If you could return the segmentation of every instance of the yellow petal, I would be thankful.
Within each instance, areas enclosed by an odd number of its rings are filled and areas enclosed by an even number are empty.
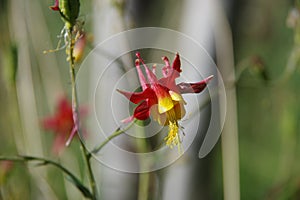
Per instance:
[[[181,103],[176,103],[174,106],[174,111],[176,115],[176,120],[178,120],[182,119],[185,115],[186,113],[183,103],[179,102]]]
[[[175,92],[170,90],[169,93],[172,99],[172,100],[182,102],[185,104],[186,104],[186,103],[182,97],[181,94]]]
[[[158,105],[156,104],[152,106],[151,105],[150,111],[152,118],[156,121],[161,125],[165,126],[169,124],[168,123],[166,113],[164,113],[160,114],[158,111]]]
[[[168,111],[174,107],[173,101],[171,97],[169,97],[165,96],[167,97],[158,98],[158,110],[160,114],[163,113],[164,113]]]

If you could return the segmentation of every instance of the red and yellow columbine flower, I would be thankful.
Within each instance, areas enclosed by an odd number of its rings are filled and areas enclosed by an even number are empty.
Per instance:
[[[182,119],[185,114],[185,110],[184,106],[186,103],[181,94],[188,93],[199,93],[203,91],[209,81],[214,76],[211,76],[197,83],[182,83],[176,84],[175,79],[179,77],[181,72],[181,64],[179,54],[177,53],[171,67],[171,65],[167,57],[162,58],[166,65],[162,69],[163,78],[159,79],[156,77],[154,65],[151,71],[144,62],[139,53],[136,53],[137,59],[135,63],[137,70],[140,82],[142,88],[142,92],[129,92],[117,90],[132,102],[138,105],[135,109],[133,114],[134,115],[122,121],[127,122],[131,122],[134,118],[140,120],[145,120],[151,116],[155,120],[161,125],[165,126],[169,126],[169,131],[168,135],[165,139],[168,146],[172,147],[176,145],[180,148],[180,141],[178,120]],[[147,80],[141,69],[140,63],[142,63],[146,73]]]
[[[55,154],[59,154],[63,148],[64,146],[68,146],[71,142],[75,135],[76,135],[78,127],[74,124],[72,108],[71,104],[68,100],[68,99],[64,97],[64,98],[60,99],[54,115],[43,119],[42,124],[44,129],[53,131],[55,134],[55,140],[52,149]],[[83,118],[86,113],[86,109],[80,109],[80,112],[83,116]]]

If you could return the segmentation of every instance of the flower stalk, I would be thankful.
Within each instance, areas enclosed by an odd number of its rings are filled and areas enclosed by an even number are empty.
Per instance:
[[[144,173],[140,173],[139,176],[139,183],[138,196],[138,200],[148,200],[149,198],[149,194],[150,178],[150,173],[148,172]]]
[[[67,53],[69,57],[68,59],[69,63],[70,76],[71,80],[72,100],[72,109],[73,113],[74,129],[75,129],[74,133],[77,132],[80,136],[81,130],[80,131],[79,115],[78,102],[76,86],[75,77],[76,77],[75,64],[75,59],[73,55],[74,49],[75,41],[74,37],[72,33],[72,29],[71,27],[68,31],[68,44]],[[84,158],[87,165],[88,174],[89,178],[90,184],[92,191],[93,200],[96,200],[97,192],[95,179],[93,174],[91,165],[90,154],[83,143],[80,139],[80,143]]]
[[[136,120],[132,121],[134,122],[131,122],[128,126],[123,129],[120,128],[120,127],[116,129],[116,131],[111,134],[111,135],[107,137],[107,139],[102,142],[98,147],[94,148],[95,149],[91,152],[95,154],[99,152],[109,141],[125,132],[126,131],[134,124]]]
[[[138,192],[138,200],[148,200],[150,195],[149,195],[150,177],[150,173],[148,172],[144,172],[146,173],[139,173],[139,177]],[[141,139],[137,141],[137,147],[139,152],[148,152],[149,150],[149,146],[145,138],[141,138]],[[148,169],[148,163],[145,159],[141,158],[140,158],[139,162],[142,169]],[[145,131],[143,128],[143,133],[145,137]]]

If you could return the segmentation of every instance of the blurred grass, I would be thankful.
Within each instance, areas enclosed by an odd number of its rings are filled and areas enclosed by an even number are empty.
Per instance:
[[[299,170],[292,170],[299,168],[300,163],[296,156],[298,151],[293,147],[299,146],[299,128],[298,124],[299,118],[299,94],[298,85],[300,84],[298,72],[293,74],[288,81],[280,85],[274,86],[266,86],[265,84],[257,82],[258,77],[253,74],[247,72],[242,75],[240,83],[237,88],[238,94],[238,100],[240,156],[241,180],[241,199],[296,199],[284,197],[283,193],[287,192],[284,183],[279,194],[272,195],[274,187],[286,182],[290,183],[291,178],[295,180],[299,178]],[[271,79],[275,79],[281,76],[285,69],[288,58],[292,50],[293,44],[293,30],[286,27],[286,20],[289,10],[292,6],[291,2],[281,0],[274,3],[268,0],[262,1],[241,1],[236,12],[236,17],[234,33],[235,57],[237,63],[246,58],[256,55],[261,56],[266,64],[266,69]],[[254,87],[247,87],[251,81]],[[242,84],[246,81],[247,85]]]
[[[0,138],[0,155],[9,155],[24,154],[28,153],[30,148],[34,149],[37,143],[42,143],[42,154],[55,160],[59,159],[51,154],[51,147],[53,142],[54,134],[41,131],[41,140],[33,137],[35,133],[27,133],[21,125],[24,119],[18,120],[20,111],[18,106],[21,104],[26,107],[26,101],[22,103],[22,95],[25,94],[25,99],[30,96],[34,101],[29,103],[34,105],[34,107],[25,120],[30,120],[28,116],[37,115],[36,117],[39,121],[45,116],[51,114],[55,107],[56,101],[64,92],[68,93],[70,84],[69,79],[69,72],[64,49],[54,54],[43,54],[43,50],[53,49],[56,45],[58,41],[57,35],[59,35],[63,25],[58,14],[50,10],[49,7],[54,2],[50,1],[23,3],[15,1],[8,1],[0,0],[0,24],[2,32],[0,39],[0,72],[1,70],[0,83],[3,87],[0,90],[0,111],[1,109],[0,124],[1,131]],[[4,185],[0,185],[0,199],[35,199],[39,197],[43,197],[43,199],[66,199],[70,197],[66,190],[76,195],[69,183],[64,182],[65,179],[59,171],[50,167],[36,167],[31,165],[30,167],[20,163],[16,163],[7,180]],[[17,52],[21,49],[28,48],[28,53],[29,67],[24,60],[24,54],[17,54],[18,60],[15,59],[21,70],[27,67],[31,72],[26,71],[26,75],[17,73],[17,84],[13,83],[6,73],[12,69],[11,54],[10,48],[16,45]],[[62,160],[64,165],[76,172],[82,171],[82,160],[80,156],[74,163],[74,156],[80,153],[76,142],[65,152],[66,158]],[[24,21],[22,32],[15,31],[21,21]],[[26,147],[25,137],[35,143]],[[29,88],[31,80],[34,92],[32,97]],[[13,12],[14,6],[19,6],[18,8],[21,12]],[[27,91],[20,91],[20,85],[22,89],[27,87]],[[80,173],[80,177],[84,179],[84,175]],[[39,129],[34,132],[39,134]],[[22,19],[18,21],[18,17],[22,17]],[[23,85],[18,82],[22,80]],[[81,198],[79,194],[76,199]],[[37,113],[33,112],[37,108]]]

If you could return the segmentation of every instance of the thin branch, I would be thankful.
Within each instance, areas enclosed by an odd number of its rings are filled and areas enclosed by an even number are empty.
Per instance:
[[[87,187],[83,185],[83,183],[71,172],[66,168],[61,165],[60,163],[44,158],[37,157],[31,156],[23,156],[22,155],[18,156],[10,157],[0,156],[0,161],[5,161],[5,160],[17,162],[39,162],[38,165],[38,166],[45,165],[51,165],[63,171],[66,175],[70,177],[71,183],[72,183],[81,191],[84,196],[90,199],[93,199],[93,196]]]
[[[75,42],[74,38],[73,40],[72,28],[68,30],[68,42],[69,66],[71,82],[72,92],[72,108],[74,125],[79,135],[80,135],[81,131],[80,128],[79,117],[78,102],[76,86],[75,78],[76,74],[75,69],[75,63],[73,54]],[[89,153],[82,141],[83,140],[80,140],[81,148],[82,149],[84,158],[87,165],[88,173],[89,178],[93,196],[92,200],[96,200],[97,192],[95,180],[92,170]]]
[[[135,121],[133,121],[133,122],[129,124],[126,128],[122,129],[120,129],[120,127],[116,129],[116,131],[112,133],[108,138],[107,136],[107,139],[101,143],[98,147],[94,148],[95,149],[91,152],[95,154],[99,152],[109,141],[125,132],[126,131],[133,125]]]

